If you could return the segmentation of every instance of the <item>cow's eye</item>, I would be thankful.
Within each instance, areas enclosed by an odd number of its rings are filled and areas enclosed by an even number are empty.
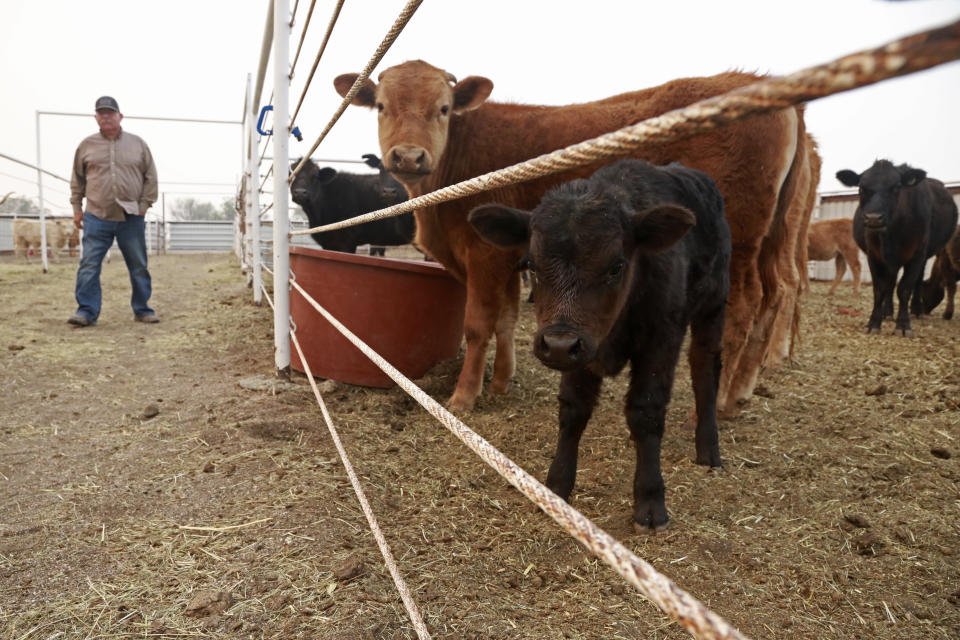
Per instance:
[[[382,102],[378,102],[377,104],[377,108],[379,112],[383,112],[384,108],[384,106]]]
[[[620,278],[623,272],[625,264],[623,261],[618,261],[609,268],[607,273],[607,277],[610,281],[614,281]]]
[[[442,115],[447,115],[449,111],[449,105],[443,105],[440,109],[441,116]]]

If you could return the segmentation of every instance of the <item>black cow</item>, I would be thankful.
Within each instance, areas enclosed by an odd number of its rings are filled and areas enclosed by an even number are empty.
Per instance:
[[[532,275],[538,328],[534,340],[534,354],[547,366],[562,371],[559,393],[559,434],[557,450],[545,484],[562,498],[569,499],[575,483],[578,444],[597,401],[603,377],[617,375],[629,360],[632,374],[624,412],[636,449],[633,520],[637,531],[665,526],[668,520],[660,464],[661,437],[679,355],[688,324],[692,335],[689,358],[698,418],[696,430],[696,463],[721,467],[716,417],[716,406],[722,337],[729,285],[731,242],[721,194],[708,175],[675,163],[662,168],[632,158],[604,167],[585,180],[574,180],[548,191],[532,213],[491,204],[473,209],[468,219],[481,236],[496,246],[527,249],[526,263]]]
[[[848,170],[837,171],[836,178],[847,187],[859,187],[859,204],[853,219],[853,238],[867,256],[874,291],[874,305],[867,327],[867,333],[880,333],[884,315],[892,315],[892,297],[895,286],[899,304],[894,333],[908,338],[914,335],[910,322],[910,311],[919,316],[923,313],[921,286],[926,261],[944,246],[957,225],[957,207],[941,181],[926,177],[926,171],[904,164],[897,166],[887,160],[876,160],[872,166],[861,174]],[[897,285],[897,275],[902,267],[904,274]]]
[[[320,167],[310,159],[295,178],[290,187],[292,200],[302,207],[308,218],[311,227],[334,223],[406,201],[406,191],[383,167],[378,157],[368,153],[363,157],[369,166],[379,169],[379,174],[357,174],[338,172],[332,167]],[[415,223],[412,212],[332,231],[311,234],[314,240],[325,249],[353,253],[358,245],[364,244],[394,246],[412,243],[415,231]],[[299,164],[297,159],[290,169]],[[376,249],[371,246],[371,256]]]
[[[936,255],[929,280],[924,281],[922,288],[922,296],[925,313],[930,314],[943,299],[946,290],[947,304],[943,314],[943,319],[952,319],[954,311],[954,301],[958,280],[960,280],[960,227],[958,227],[944,248],[939,251]]]

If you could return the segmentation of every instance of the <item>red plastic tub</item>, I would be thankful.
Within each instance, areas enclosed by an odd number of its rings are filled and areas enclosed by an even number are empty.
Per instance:
[[[338,320],[410,379],[421,378],[436,362],[457,356],[462,341],[465,288],[438,263],[365,256],[296,246],[290,248],[290,266],[299,285]],[[297,336],[314,376],[357,385],[386,388],[395,384],[308,303],[297,290],[290,292],[290,312],[297,329]],[[303,365],[295,348],[291,345],[291,367],[303,373]]]

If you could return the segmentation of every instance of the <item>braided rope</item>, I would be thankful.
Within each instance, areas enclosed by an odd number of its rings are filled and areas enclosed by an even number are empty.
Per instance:
[[[626,155],[651,143],[665,143],[713,130],[742,118],[785,108],[805,102],[925,69],[960,58],[960,20],[946,26],[906,37],[875,49],[858,52],[825,64],[805,69],[785,77],[772,77],[649,119],[554,152],[455,184],[386,208],[346,220],[291,233],[295,235],[328,231],[364,223],[521,182],[602,160]]]
[[[418,387],[344,326],[306,292],[296,281],[289,283],[328,321],[368,358],[485,462],[552,518],[573,537],[622,576],[665,613],[677,621],[694,637],[705,640],[746,640],[744,636],[728,623],[624,546],[563,500],[462,422]],[[301,361],[306,365],[301,353]]]
[[[320,408],[332,440],[363,511],[392,578],[419,638],[423,640],[427,640],[431,638],[416,604],[400,572],[395,559],[384,536],[354,469],[320,393],[306,358],[297,339],[295,330],[290,330],[290,337],[303,365],[311,387]],[[274,305],[265,287],[260,285],[269,306],[273,309]],[[271,275],[273,271],[263,266]]]
[[[287,182],[292,182],[301,169],[349,105],[364,83],[408,22],[423,0],[409,0],[371,59],[360,74],[331,119],[313,145],[290,174]]]
[[[294,73],[305,39],[315,6],[317,0],[311,0],[307,15],[295,55],[288,74],[288,80],[293,78]],[[297,0],[291,13],[291,20],[288,26],[292,29],[295,21],[294,18],[299,4],[299,0]]]
[[[297,116],[302,105],[315,73],[321,58],[324,52],[340,13],[345,0],[339,0],[330,19],[325,36],[316,56],[308,77],[293,114],[290,119],[289,127],[292,131]],[[305,35],[307,24],[304,28]],[[291,79],[293,71],[291,67]],[[310,6],[312,11],[313,5]]]

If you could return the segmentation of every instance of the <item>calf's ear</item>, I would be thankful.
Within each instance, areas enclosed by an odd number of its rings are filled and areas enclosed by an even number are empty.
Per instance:
[[[337,172],[334,168],[330,167],[324,167],[319,169],[316,175],[316,180],[320,183],[326,183],[332,180],[336,176]]]
[[[846,186],[851,187],[855,187],[859,185],[860,179],[860,175],[853,171],[848,169],[837,171],[836,176],[839,181]]]
[[[696,223],[696,219],[693,213],[684,207],[673,204],[663,204],[652,207],[637,214],[633,218],[633,230],[635,239],[640,249],[646,251],[656,253],[667,250],[683,237]]]
[[[901,185],[910,187],[915,186],[921,182],[926,178],[926,172],[921,169],[910,168],[901,175]]]
[[[492,81],[487,78],[479,76],[469,76],[455,85],[453,89],[454,100],[453,107],[453,112],[460,112],[472,110],[478,107],[488,98],[492,91],[493,85]]]
[[[351,104],[355,106],[363,106],[371,108],[375,107],[376,103],[376,85],[371,79],[367,78],[353,99]],[[334,79],[334,85],[336,90],[340,96],[345,98],[360,74],[352,73],[340,75]]]
[[[530,233],[530,213],[526,211],[495,204],[487,204],[475,208],[468,214],[468,220],[481,237],[489,243],[502,248],[523,248],[528,245]]]

